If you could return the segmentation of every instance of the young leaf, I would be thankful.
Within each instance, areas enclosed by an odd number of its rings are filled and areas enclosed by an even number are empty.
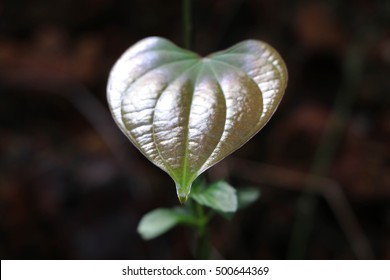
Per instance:
[[[227,183],[223,181],[219,181],[210,185],[206,188],[198,188],[193,191],[190,196],[197,202],[202,205],[209,207],[217,211],[224,212],[235,212],[238,206],[237,199],[236,190],[231,186]]]
[[[137,231],[141,236],[145,240],[149,240],[154,238],[166,232],[178,224],[183,223],[191,224],[195,222],[193,217],[183,211],[183,209],[178,208],[168,209],[164,208],[160,208],[152,211],[143,216],[138,226]]]
[[[248,187],[246,188],[241,188],[237,189],[238,208],[241,209],[247,207],[253,203],[258,199],[260,195],[260,191],[259,190],[255,188]]]
[[[108,103],[114,119],[122,131],[143,154],[156,165],[168,173],[175,180],[178,197],[182,204],[187,200],[193,180],[207,169],[243,145],[265,125],[276,109],[284,93],[287,82],[287,70],[281,57],[273,48],[264,42],[253,40],[244,41],[228,49],[203,58],[192,52],[182,49],[165,39],[157,37],[151,37],[140,41],[128,49],[116,63],[110,74],[107,89]]]

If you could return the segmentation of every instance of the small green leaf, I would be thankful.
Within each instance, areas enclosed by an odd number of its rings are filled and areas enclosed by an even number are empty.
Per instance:
[[[260,191],[256,188],[249,187],[245,188],[241,188],[237,189],[238,208],[241,209],[247,207],[256,201],[260,196]]]
[[[219,181],[212,184],[205,188],[194,189],[190,196],[192,198],[197,202],[202,205],[209,207],[217,211],[226,212],[236,212],[238,204],[237,199],[236,190],[231,186],[227,183],[223,181]]]
[[[187,213],[181,208],[165,209],[167,208],[160,208],[152,211],[143,216],[138,226],[137,231],[141,236],[145,240],[149,240],[154,238],[168,231],[178,224],[190,224],[195,223],[194,219],[191,215]]]
[[[116,63],[110,74],[107,89],[107,96],[110,109],[117,124],[122,131],[139,150],[152,162],[170,175],[175,182],[178,196],[181,203],[186,201],[190,193],[192,182],[203,172],[227,156],[247,142],[268,122],[281,100],[287,84],[287,72],[285,64],[279,54],[268,44],[255,40],[243,41],[228,49],[203,57],[178,47],[166,39],[155,37],[151,37],[140,41],[128,49]]]

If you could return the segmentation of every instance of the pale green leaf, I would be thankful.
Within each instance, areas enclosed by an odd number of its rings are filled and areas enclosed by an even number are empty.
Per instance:
[[[281,57],[272,47],[262,41],[248,40],[240,43],[226,50],[202,58],[195,53],[182,49],[165,39],[157,37],[151,37],[140,41],[128,49],[117,62],[110,73],[107,90],[109,107],[116,122],[122,131],[139,150],[151,161],[170,175],[175,182],[179,200],[183,203],[187,200],[193,180],[207,169],[243,145],[265,125],[276,109],[284,93],[287,82],[287,70]]]
[[[140,222],[138,226],[137,231],[143,239],[148,240],[155,238],[171,229],[178,224],[182,223],[185,224],[190,224],[195,223],[194,219],[191,215],[186,213],[183,209],[178,208],[168,209],[164,208],[160,208],[152,211],[144,215]]]
[[[251,187],[247,187],[245,188],[241,188],[237,189],[238,208],[241,209],[247,207],[252,204],[260,197],[260,193],[259,189]]]
[[[197,188],[191,193],[191,197],[197,202],[202,205],[209,207],[217,211],[226,212],[235,212],[237,209],[238,203],[237,199],[236,190],[226,182],[222,181],[217,182],[210,185],[206,188]]]

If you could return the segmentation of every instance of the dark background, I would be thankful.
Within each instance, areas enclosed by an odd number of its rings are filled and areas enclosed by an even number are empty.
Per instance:
[[[217,218],[211,223],[210,234],[214,248],[212,257],[234,259],[278,259],[293,258],[316,259],[390,259],[390,113],[389,109],[390,49],[390,0],[331,1],[245,0],[194,0],[194,50],[202,54],[208,54],[249,38],[267,41],[279,51],[288,65],[289,83],[284,99],[268,125],[242,148],[206,173],[207,180],[226,179],[236,187],[253,186],[260,189],[261,197],[255,204],[239,213],[230,221]],[[0,2],[0,252],[2,259],[192,259],[193,236],[190,230],[180,227],[152,241],[145,242],[136,234],[136,227],[143,214],[157,207],[178,206],[173,180],[141,155],[121,133],[114,123],[107,108],[105,87],[110,68],[125,49],[144,37],[155,35],[165,37],[182,46],[181,1],[167,0],[13,0]]]

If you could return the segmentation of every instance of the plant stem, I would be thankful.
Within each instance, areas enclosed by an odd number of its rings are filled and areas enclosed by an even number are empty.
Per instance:
[[[186,49],[191,49],[192,47],[192,0],[183,0],[182,3],[182,16],[183,36],[183,44]]]
[[[204,228],[204,230],[199,230],[198,235],[197,245],[196,258],[199,260],[205,260],[209,259],[210,250],[210,246],[209,241],[208,234],[206,230],[205,229],[207,228]]]
[[[198,203],[194,201],[195,205],[196,215],[197,215],[199,223],[198,222],[197,239],[196,258],[201,260],[202,259],[208,259],[209,257],[210,247],[207,229],[208,220],[209,220],[207,216],[205,215],[203,207]]]

